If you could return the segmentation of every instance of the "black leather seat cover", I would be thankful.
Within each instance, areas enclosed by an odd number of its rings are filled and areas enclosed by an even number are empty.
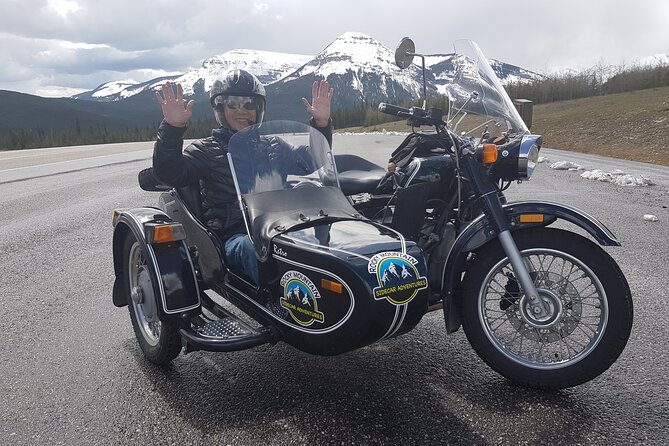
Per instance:
[[[141,170],[138,174],[138,182],[140,186],[143,190],[150,191],[166,191],[171,189],[171,187],[162,183],[158,180],[154,174],[152,166]]]
[[[335,155],[335,161],[337,168],[339,179],[341,189],[345,195],[353,195],[363,193],[372,193],[376,187],[387,172],[386,169],[367,160],[355,155],[345,154]]]
[[[202,208],[200,196],[200,184],[194,183],[176,189],[181,199],[185,204],[190,212],[196,217],[201,224],[204,224]],[[170,191],[172,187],[162,183],[156,177],[153,172],[153,168],[149,167],[139,172],[138,177],[138,181],[142,189],[148,191]]]

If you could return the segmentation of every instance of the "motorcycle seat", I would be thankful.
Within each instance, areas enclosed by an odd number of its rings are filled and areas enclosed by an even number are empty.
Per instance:
[[[348,196],[363,193],[371,193],[387,173],[386,169],[365,159],[355,155],[345,154],[335,155],[335,161],[337,168],[340,186],[343,193]]]

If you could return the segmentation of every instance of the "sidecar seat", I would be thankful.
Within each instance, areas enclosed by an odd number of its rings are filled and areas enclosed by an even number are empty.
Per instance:
[[[199,184],[193,184],[178,188],[162,195],[167,214],[174,220],[179,222],[185,227],[187,246],[195,246],[197,250],[197,259],[201,276],[205,284],[222,281],[227,271],[224,260],[224,249],[219,237],[204,224]]]
[[[335,156],[335,161],[337,168],[340,186],[343,193],[348,196],[363,193],[372,193],[376,187],[387,172],[384,168],[356,155],[346,154],[339,154]]]
[[[224,258],[224,247],[218,236],[205,225],[204,221],[201,200],[200,187],[197,183],[175,189],[177,200],[183,206],[182,215],[186,211],[190,212],[191,217],[179,220],[186,230],[188,245],[197,247],[200,270],[205,283],[209,281],[221,282],[227,270]],[[240,268],[232,268],[232,272],[248,281],[249,277]]]
[[[186,207],[200,223],[204,225],[203,213],[200,195],[200,189],[199,184],[192,184],[175,189],[179,197],[184,203]]]
[[[206,226],[204,222],[200,194],[200,185],[196,183],[174,189],[160,182],[155,176],[152,168],[142,169],[138,175],[138,179],[141,189],[149,191],[164,191],[161,195],[162,206],[169,217],[182,224],[186,232],[188,245],[197,247],[199,270],[205,283],[222,280],[227,270],[224,263],[223,246],[218,236]]]

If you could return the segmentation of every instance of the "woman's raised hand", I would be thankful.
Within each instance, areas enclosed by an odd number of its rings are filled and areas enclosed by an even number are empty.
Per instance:
[[[192,114],[193,107],[195,102],[191,99],[184,107],[183,90],[181,84],[177,84],[176,89],[176,97],[172,85],[168,80],[162,87],[162,96],[160,91],[155,91],[155,96],[162,109],[165,121],[170,125],[176,127],[185,127]]]
[[[316,126],[321,127],[327,126],[329,122],[331,111],[331,102],[333,94],[333,90],[328,84],[327,80],[321,80],[319,85],[319,81],[314,81],[312,88],[312,100],[311,105],[306,98],[302,98],[305,107],[307,111],[314,119]]]

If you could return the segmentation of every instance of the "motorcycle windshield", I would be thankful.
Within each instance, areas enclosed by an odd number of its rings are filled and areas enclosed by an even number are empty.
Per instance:
[[[474,137],[480,137],[487,131],[491,137],[499,136],[503,133],[513,136],[520,136],[530,133],[487,59],[483,54],[477,44],[470,40],[457,40],[454,45],[456,62],[457,67],[453,81],[447,88],[450,104],[448,119],[449,127],[454,131]]]

